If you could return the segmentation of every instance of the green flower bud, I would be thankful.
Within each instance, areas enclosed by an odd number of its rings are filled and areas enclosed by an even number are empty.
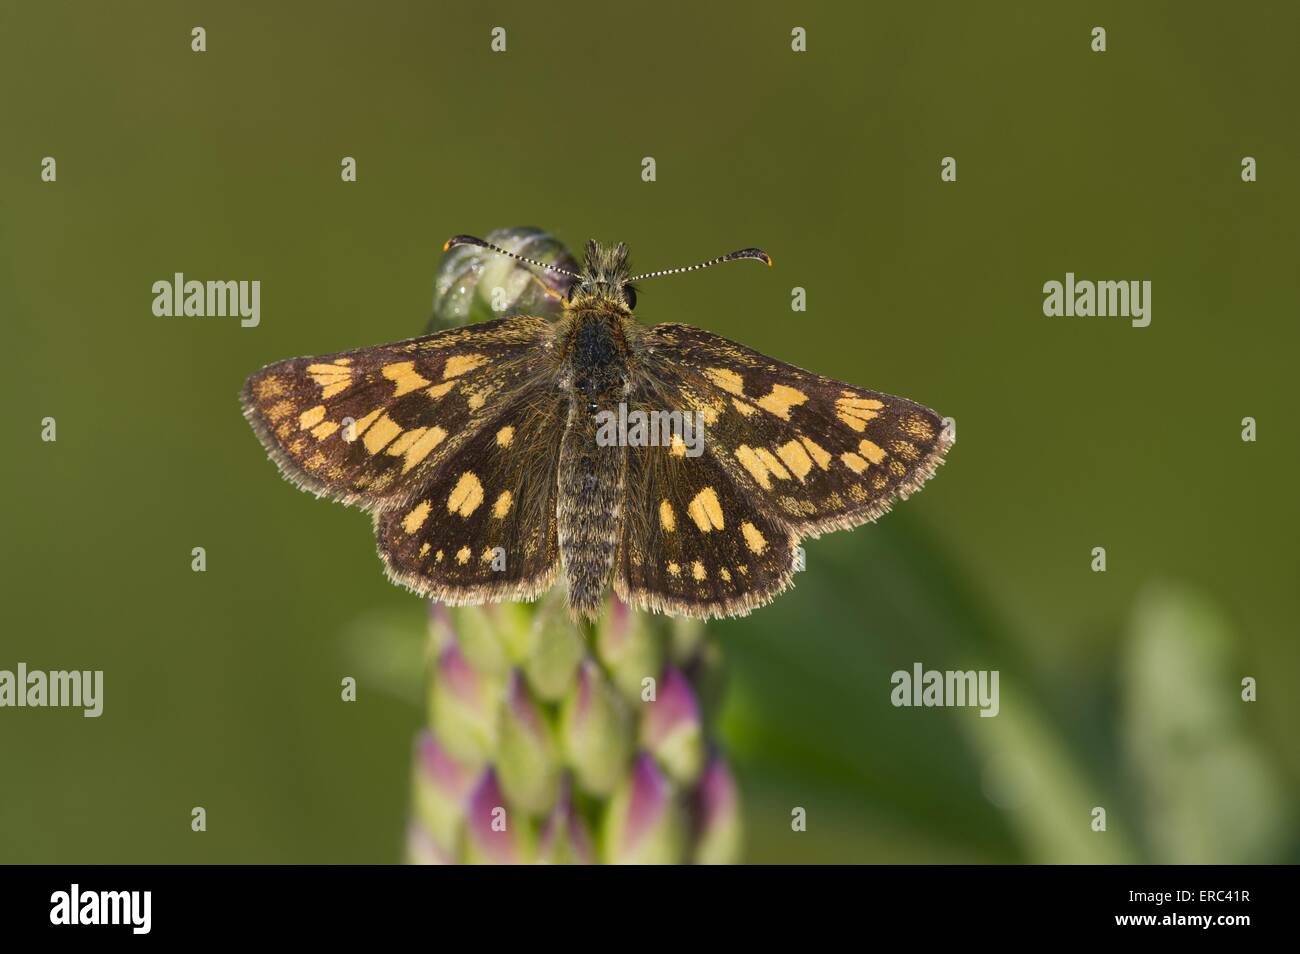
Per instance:
[[[537,612],[534,604],[511,602],[496,605],[496,624],[501,644],[510,663],[514,666],[522,665],[533,655],[536,644],[536,633],[534,622]]]
[[[581,788],[592,795],[608,795],[624,775],[632,752],[633,735],[630,715],[624,702],[602,676],[599,665],[588,659],[578,669],[574,686],[564,702],[561,715],[561,737],[566,758]]]
[[[522,676],[517,671],[511,675],[499,722],[496,767],[501,787],[512,806],[531,814],[543,814],[554,806],[558,790],[560,765],[552,730],[541,710],[531,697]]]
[[[574,676],[585,652],[585,644],[578,629],[569,618],[562,590],[557,588],[554,592],[559,596],[549,600],[538,610],[533,623],[534,638],[532,655],[523,663],[525,673],[532,688],[539,698],[549,702],[559,701],[573,685]]]
[[[458,646],[465,659],[477,672],[486,676],[504,677],[511,665],[504,643],[501,607],[497,603],[474,607],[457,607],[453,609]]]
[[[445,649],[435,665],[430,691],[430,723],[441,744],[457,759],[477,769],[487,761],[495,749],[499,689],[470,666],[455,643]]]
[[[642,753],[636,757],[631,771],[610,800],[603,831],[602,853],[606,863],[621,864],[675,864],[684,861],[686,831],[682,813],[671,783],[648,754]]]
[[[668,631],[668,656],[674,664],[684,667],[696,656],[705,641],[705,626],[701,620],[685,617],[674,617],[669,620]]]
[[[743,830],[737,785],[726,763],[719,755],[713,755],[702,776],[696,793],[696,814],[697,822],[695,862],[699,864],[734,864],[740,859]]]
[[[670,776],[679,783],[689,784],[697,778],[704,765],[705,746],[699,709],[693,688],[680,671],[673,667],[665,669],[655,700],[643,703],[644,713],[641,723],[640,743],[642,748],[651,753]]]
[[[611,597],[599,625],[597,635],[597,652],[607,667],[616,686],[628,700],[641,700],[645,679],[655,677],[663,666],[664,649],[660,635],[654,631],[647,614],[636,613],[615,597]]]
[[[554,864],[591,864],[596,860],[591,837],[585,822],[575,808],[568,785],[565,785],[553,811],[543,824],[539,839],[537,860],[541,863]]]

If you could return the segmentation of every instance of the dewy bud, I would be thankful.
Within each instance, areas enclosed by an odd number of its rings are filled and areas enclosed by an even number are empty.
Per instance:
[[[696,795],[697,838],[694,861],[699,864],[732,864],[739,860],[741,848],[742,824],[738,790],[728,766],[720,756],[715,754],[710,760],[701,778]]]
[[[456,644],[452,644],[443,651],[436,664],[430,692],[430,720],[432,728],[443,746],[456,758],[475,767],[481,766],[492,754],[496,743],[497,689],[469,665]]]
[[[550,317],[559,314],[561,298],[570,280],[548,269],[536,269],[478,246],[462,245],[449,250],[443,257],[437,269],[430,331],[516,314]],[[497,229],[484,236],[485,240],[514,253],[576,272],[579,267],[564,245],[544,231],[534,228]]]
[[[606,863],[659,864],[675,864],[684,860],[685,827],[672,785],[647,753],[636,756],[631,773],[615,793],[608,809],[605,822],[603,851]]]
[[[644,714],[641,724],[641,746],[651,752],[673,779],[684,784],[692,783],[704,765],[705,747],[699,709],[693,688],[681,672],[670,665],[664,672],[655,701],[642,703]]]
[[[561,716],[561,736],[565,753],[580,786],[592,795],[607,795],[623,776],[632,753],[632,726],[626,705],[604,678],[597,663],[589,658],[579,668],[573,689],[564,703]]]
[[[455,854],[464,817],[465,801],[476,779],[476,773],[456,760],[439,745],[432,733],[424,730],[417,738],[414,762],[413,797],[414,822],[448,858]]]
[[[500,717],[496,763],[499,781],[511,805],[531,814],[543,814],[552,808],[556,800],[560,765],[551,727],[547,723],[543,713],[531,696],[523,678],[517,671],[511,674]]]

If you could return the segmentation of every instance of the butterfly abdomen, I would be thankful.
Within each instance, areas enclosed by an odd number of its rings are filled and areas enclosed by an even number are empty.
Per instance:
[[[574,614],[594,618],[597,614],[610,578],[621,525],[626,458],[626,449],[618,446],[602,446],[596,441],[597,425],[585,402],[575,400],[571,406],[568,426],[561,445],[558,479],[558,538],[563,569],[568,586],[570,608]]]
[[[569,592],[569,605],[575,616],[596,617],[610,580],[622,522],[626,461],[626,448],[598,440],[601,412],[616,413],[618,402],[624,399],[627,371],[627,342],[624,322],[615,309],[603,300],[569,313],[569,325],[564,334],[566,372],[563,376],[569,395],[568,418],[559,456],[558,479],[557,527],[561,561]]]

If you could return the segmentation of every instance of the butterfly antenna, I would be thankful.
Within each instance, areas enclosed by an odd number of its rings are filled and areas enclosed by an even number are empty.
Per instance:
[[[754,259],[762,261],[770,267],[773,263],[771,257],[761,249],[755,248],[745,248],[714,259],[692,265],[640,274],[630,277],[629,282],[698,270],[722,263],[742,259]]]
[[[553,271],[575,279],[580,279],[581,276],[573,272],[551,264],[521,256],[477,237],[466,235],[457,235],[447,240],[443,248],[444,253],[457,246],[468,245],[481,247],[524,263]]]

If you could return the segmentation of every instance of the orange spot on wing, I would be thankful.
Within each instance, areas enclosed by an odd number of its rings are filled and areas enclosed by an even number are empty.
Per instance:
[[[426,501],[422,501],[407,514],[403,521],[403,529],[408,534],[413,534],[423,525],[432,509],[430,502]]]
[[[461,475],[457,483],[449,495],[447,506],[449,513],[457,513],[463,517],[469,517],[482,502],[484,497],[483,487],[477,476],[472,471],[465,471]]]

